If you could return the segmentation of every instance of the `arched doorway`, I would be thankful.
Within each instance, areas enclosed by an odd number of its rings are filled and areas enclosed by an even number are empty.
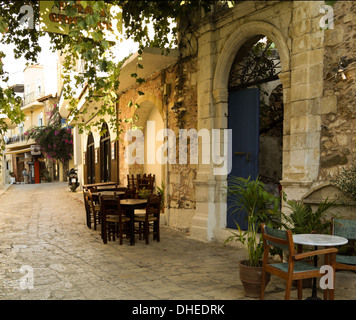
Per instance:
[[[165,172],[166,168],[163,159],[164,155],[161,149],[163,142],[158,138],[160,137],[159,132],[162,132],[165,127],[162,115],[162,106],[159,101],[155,96],[145,96],[144,100],[137,102],[140,104],[140,108],[136,110],[135,115],[137,118],[135,125],[143,131],[144,137],[144,148],[145,152],[144,157],[144,162],[139,173],[155,175],[155,186],[161,187],[162,182],[166,183],[166,177]]]
[[[276,46],[273,41],[263,35],[256,35],[247,40],[240,48],[231,67],[228,86],[229,90],[228,107],[228,126],[232,131],[232,170],[229,176],[255,179],[259,177],[267,186],[269,190],[278,194],[279,183],[282,179],[283,124],[283,96],[281,83],[279,76],[281,69],[281,62]],[[244,231],[247,227],[245,215],[235,212],[229,204],[230,199],[228,199],[227,227],[237,229],[236,222]]]
[[[92,133],[91,132],[88,138],[87,149],[86,157],[87,163],[87,182],[88,184],[92,184],[96,183],[95,172],[95,149],[94,138]]]
[[[111,142],[109,129],[107,124],[105,123],[104,123],[101,131],[102,135],[100,141],[100,168],[101,182],[107,182],[111,181]]]

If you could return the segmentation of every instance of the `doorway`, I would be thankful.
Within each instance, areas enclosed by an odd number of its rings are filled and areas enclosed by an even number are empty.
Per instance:
[[[101,175],[101,182],[110,182],[111,180],[111,145],[110,134],[108,126],[105,122],[102,128],[102,134],[100,142],[100,159],[101,167],[100,165]]]
[[[279,183],[282,179],[283,122],[283,99],[282,86],[278,76],[281,70],[281,64],[279,55],[275,45],[271,40],[261,34],[253,37],[242,46],[236,56],[230,72],[229,83],[228,118],[228,126],[232,131],[232,170],[229,177],[238,177],[254,179],[259,178],[266,186],[269,191],[278,194],[279,188]],[[232,200],[227,198],[227,228],[237,229],[237,222],[243,231],[247,229],[246,213],[237,213],[231,205]]]
[[[88,138],[87,151],[87,183],[90,184],[95,184],[95,158],[95,147],[93,134],[91,133]]]

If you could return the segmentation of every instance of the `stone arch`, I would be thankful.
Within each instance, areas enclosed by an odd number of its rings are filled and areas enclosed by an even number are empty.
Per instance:
[[[165,173],[166,169],[162,162],[157,160],[157,155],[158,149],[163,142],[157,141],[156,139],[158,131],[164,129],[165,125],[163,113],[162,103],[160,99],[153,95],[147,96],[146,95],[136,101],[140,106],[140,108],[136,109],[134,115],[139,118],[133,123],[144,133],[145,149],[145,158],[144,163],[141,168],[142,173],[150,174],[154,174],[156,179],[156,185],[161,187],[161,181],[165,181]],[[154,126],[150,126],[150,130],[154,130],[154,132],[150,131],[150,134],[148,131],[147,121],[154,121]],[[155,139],[154,143],[148,139]],[[162,153],[161,157],[163,157]]]
[[[252,37],[260,34],[268,37],[275,43],[280,55],[281,63],[281,80],[284,88],[290,87],[289,81],[286,80],[290,77],[290,52],[286,42],[281,32],[274,26],[268,23],[260,21],[252,21],[254,22],[249,22],[239,27],[230,37],[227,41],[220,55],[215,69],[215,73],[213,81],[213,91],[215,103],[223,102],[227,102],[228,96],[228,83],[229,79],[226,75],[226,70],[231,70],[232,65],[237,53],[244,44]]]
[[[260,21],[253,21],[242,25],[233,32],[226,42],[218,58],[213,79],[213,88],[214,108],[224,117],[228,117],[228,106],[229,92],[228,88],[229,82],[229,74],[235,59],[241,48],[251,39],[259,35],[267,37],[274,42],[278,51],[281,63],[281,72],[279,75],[283,89],[284,109],[288,108],[289,101],[290,79],[290,51],[288,47],[287,42],[282,33],[276,27],[269,23]],[[219,198],[220,206],[220,227],[226,228],[227,202],[227,198],[221,193]],[[228,176],[220,177],[220,181],[215,181],[221,186],[225,184]],[[227,129],[228,121],[222,121],[220,129]],[[289,127],[288,122],[291,120],[285,117],[284,124],[285,129]],[[282,177],[283,180],[283,172]]]

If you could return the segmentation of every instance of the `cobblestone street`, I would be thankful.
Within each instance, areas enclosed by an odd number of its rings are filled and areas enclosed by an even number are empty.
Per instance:
[[[146,246],[144,241],[138,241],[133,248],[126,239],[121,247],[117,241],[103,245],[100,235],[100,230],[94,231],[86,227],[84,207],[81,201],[82,193],[72,194],[64,182],[35,185],[13,185],[0,198],[0,300],[105,300],[109,299],[120,300],[240,300],[245,299],[238,274],[237,263],[244,256],[244,251],[233,247],[225,247],[220,244],[199,242],[191,239],[181,232],[167,227],[162,227],[161,242],[152,241]],[[266,290],[265,300],[282,300],[284,297],[285,283],[273,276]],[[342,277],[337,279],[343,287],[337,285],[336,299],[356,299],[355,281],[356,273],[352,281],[342,281]],[[292,299],[296,299],[296,290],[292,290]],[[304,297],[308,296],[308,291],[304,290]]]

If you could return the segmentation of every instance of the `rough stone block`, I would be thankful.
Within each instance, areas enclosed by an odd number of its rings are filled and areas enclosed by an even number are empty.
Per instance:
[[[329,96],[321,99],[320,113],[322,114],[335,113],[337,112],[337,96]]]
[[[300,36],[293,39],[293,43],[292,48],[293,53],[296,54],[311,49],[311,38],[310,34],[307,34]]]

